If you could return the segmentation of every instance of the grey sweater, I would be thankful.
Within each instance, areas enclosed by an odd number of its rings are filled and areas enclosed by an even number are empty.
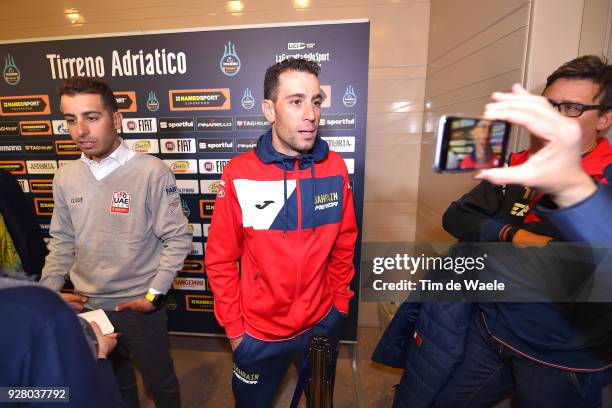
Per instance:
[[[150,287],[165,293],[169,290],[176,274],[182,268],[184,260],[191,248],[192,239],[184,216],[174,176],[161,160],[147,154],[137,154],[123,165],[101,180],[97,181],[84,162],[77,160],[59,169],[53,182],[54,209],[50,227],[49,251],[42,274],[41,283],[57,292],[64,286],[65,276],[68,272],[76,290],[89,298],[88,308],[111,310],[118,304],[144,296]]]

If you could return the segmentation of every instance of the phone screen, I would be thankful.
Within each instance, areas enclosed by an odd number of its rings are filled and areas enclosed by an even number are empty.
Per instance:
[[[500,121],[493,121],[480,118],[460,117],[449,117],[441,117],[438,129],[436,148],[435,163],[434,167],[436,171],[468,171],[485,168],[498,167],[502,165],[504,159],[511,126],[508,122]]]

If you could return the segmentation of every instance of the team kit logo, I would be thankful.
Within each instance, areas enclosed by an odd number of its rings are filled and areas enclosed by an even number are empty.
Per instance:
[[[222,73],[227,76],[235,76],[240,70],[241,66],[241,62],[239,57],[236,51],[235,45],[228,41],[228,43],[224,45],[224,53],[220,61],[220,68]]]
[[[20,70],[17,66],[13,57],[9,53],[5,58],[5,63],[3,73],[4,79],[6,83],[12,86],[16,85],[20,82],[21,76]]]
[[[131,197],[131,193],[123,191],[113,192],[110,210],[111,213],[125,214],[129,214],[130,212]]]

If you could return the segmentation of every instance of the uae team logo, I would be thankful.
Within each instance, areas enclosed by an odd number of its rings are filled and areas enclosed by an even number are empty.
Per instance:
[[[154,91],[150,91],[148,97],[146,105],[148,110],[152,112],[156,112],[159,108],[160,104],[158,100]]]
[[[241,102],[242,107],[247,110],[249,110],[253,108],[255,104],[255,101],[252,95],[250,88],[246,88],[243,95]]]
[[[131,193],[126,192],[122,191],[120,192],[113,192],[110,211],[112,213],[116,213],[129,214],[130,210],[131,197]]]
[[[348,85],[345,93],[342,100],[344,105],[349,108],[351,108],[355,106],[357,101],[357,98],[354,89],[352,85]]]
[[[227,76],[235,76],[240,71],[241,63],[240,59],[235,49],[235,45],[228,41],[228,43],[224,45],[224,53],[220,61],[220,68],[223,74]]]
[[[4,78],[7,84],[14,86],[19,83],[21,78],[21,74],[19,69],[15,63],[14,59],[9,53],[5,58],[5,64],[4,68],[3,73]]]

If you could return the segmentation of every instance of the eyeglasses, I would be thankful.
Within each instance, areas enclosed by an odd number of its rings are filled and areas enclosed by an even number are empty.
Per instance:
[[[571,102],[558,102],[549,98],[548,101],[555,107],[556,107],[561,114],[567,117],[578,117],[582,115],[585,111],[590,110],[600,110],[605,107],[602,105],[588,105],[579,103]]]

